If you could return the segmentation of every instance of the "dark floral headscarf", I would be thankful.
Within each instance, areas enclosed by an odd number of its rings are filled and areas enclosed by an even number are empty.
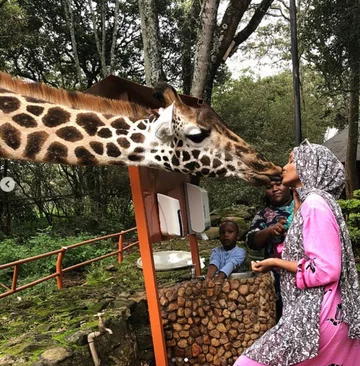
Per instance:
[[[284,313],[278,324],[267,332],[249,348],[245,351],[244,355],[258,362],[271,366],[286,366],[299,363],[317,356],[320,336],[319,323],[321,308],[324,292],[324,287],[313,287],[302,290],[295,286],[295,274],[281,270],[281,290],[284,306]],[[340,283],[344,320],[349,326],[349,338],[360,338],[360,299],[359,286],[352,248],[347,228],[340,208],[336,201],[339,197],[344,187],[345,178],[343,166],[333,154],[325,146],[313,144],[299,146],[293,150],[295,168],[304,187],[296,189],[302,202],[312,193],[318,194],[325,199],[332,211],[339,225],[340,233],[342,260],[342,268]],[[283,259],[297,262],[306,256],[303,245],[303,221],[300,207],[290,227],[285,241],[282,255]]]

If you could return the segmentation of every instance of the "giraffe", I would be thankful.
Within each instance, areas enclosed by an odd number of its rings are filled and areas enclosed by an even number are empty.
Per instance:
[[[27,82],[13,77],[5,73],[0,73],[0,157],[8,159],[75,165],[99,165],[142,166],[207,177],[237,177],[256,185],[268,184],[272,180],[279,179],[281,168],[268,161],[228,128],[215,113],[204,107],[196,108],[186,106],[172,87],[164,83],[155,89],[155,95],[165,102],[166,107],[160,114],[153,110],[133,103],[117,100],[112,100],[91,95],[53,88],[41,83]]]

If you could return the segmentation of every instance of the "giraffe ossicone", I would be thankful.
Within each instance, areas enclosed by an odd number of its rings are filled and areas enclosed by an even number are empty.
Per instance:
[[[9,159],[75,165],[105,165],[144,166],[187,174],[213,177],[234,176],[254,184],[267,184],[272,180],[280,177],[281,168],[266,160],[226,126],[215,113],[206,107],[193,108],[185,104],[173,88],[166,84],[162,84],[155,90],[155,94],[164,100],[166,107],[160,114],[146,107],[125,101],[107,99],[81,93],[76,93],[50,87],[40,83],[30,83],[12,77],[5,73],[0,73],[0,157]]]

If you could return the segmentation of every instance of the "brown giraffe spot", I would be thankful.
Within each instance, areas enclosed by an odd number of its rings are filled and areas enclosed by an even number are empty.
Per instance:
[[[206,168],[204,168],[201,170],[201,174],[205,176],[207,176],[209,174],[210,170],[211,169]]]
[[[183,141],[181,140],[179,140],[177,145],[178,147],[182,147],[183,145]]]
[[[216,177],[217,176],[215,172],[212,172],[207,176],[212,177]]]
[[[123,148],[127,149],[128,147],[129,149],[130,143],[127,139],[122,137],[122,138],[117,139],[118,144]]]
[[[49,135],[49,134],[44,131],[39,131],[41,132],[36,132],[32,133],[27,136],[27,143],[25,147],[24,155],[25,157],[30,159],[34,159],[37,154],[41,151],[43,145],[47,139]]]
[[[72,126],[68,127],[64,127],[60,129],[56,132],[56,135],[62,139],[72,142],[79,141],[83,139],[83,136],[81,132],[76,128]]]
[[[212,167],[215,169],[222,165],[222,162],[219,160],[218,159],[214,159],[213,162]]]
[[[150,153],[157,153],[158,150],[156,149],[152,149],[151,148]]]
[[[201,161],[202,165],[209,166],[210,166],[210,158],[207,156],[203,156],[200,161]]]
[[[237,169],[232,165],[227,165],[227,167],[230,171],[234,171]]]
[[[260,153],[256,153],[256,156],[257,160],[269,161]]]
[[[159,155],[155,155],[155,159],[158,161],[161,161],[161,157]]]
[[[228,131],[225,131],[225,135],[231,140],[237,142],[239,142],[239,138],[234,134]]]
[[[53,142],[48,148],[44,160],[45,162],[58,163],[67,163],[68,149],[64,144],[57,142]]]
[[[170,164],[166,163],[164,163],[164,167],[168,170],[172,170]]]
[[[76,119],[76,123],[79,125],[84,128],[84,129],[90,136],[94,136],[97,132],[99,127],[105,125],[95,113],[79,113]]]
[[[191,171],[193,171],[197,168],[199,167],[199,163],[194,161],[192,162],[190,162],[184,165],[185,168]]]
[[[226,152],[231,151],[232,151],[232,144],[229,142],[228,142],[225,147],[226,148],[224,148]]]
[[[32,114],[36,116],[37,116],[41,115],[44,110],[44,108],[40,106],[30,105],[29,104],[26,108],[27,111]]]
[[[106,119],[110,119],[111,118],[115,116],[111,114],[103,114],[103,115]]]
[[[175,156],[173,156],[171,160],[172,164],[175,166],[179,166],[180,164],[179,159]]]
[[[222,177],[220,176],[224,176],[227,172],[228,171],[224,168],[220,169],[216,171],[217,176]]]
[[[116,161],[109,161],[107,162],[111,165],[119,166],[123,166],[127,165],[124,163],[126,162],[120,161],[114,160]]]
[[[6,144],[10,147],[15,150],[19,148],[21,141],[21,135],[20,131],[19,131],[9,123],[6,123],[0,127],[0,136]]]
[[[125,118],[119,118],[112,122],[111,121],[111,126],[116,129],[120,130],[124,130],[125,131],[129,130],[130,126],[128,125],[124,119]]]
[[[155,118],[156,120],[157,116],[153,114],[151,115],[150,115],[149,119],[148,119],[151,124],[154,120]]]
[[[24,96],[25,100],[30,103],[39,103],[43,104],[44,103],[48,103],[44,100],[28,96]]]
[[[227,153],[225,153],[225,161],[232,161],[233,160],[233,156],[231,154]]]
[[[93,151],[99,155],[103,155],[104,151],[104,148],[102,143],[94,141],[90,142],[90,146],[93,150]]]
[[[260,163],[256,162],[252,162],[248,164],[249,166],[253,168],[258,172],[263,172],[261,171],[266,170],[266,166],[265,168],[264,165]]]
[[[108,128],[102,128],[98,131],[97,135],[102,138],[108,138],[112,137],[112,133],[110,129]]]
[[[163,161],[169,161],[169,158],[166,156],[164,156],[162,157]]]
[[[145,136],[143,134],[139,133],[135,133],[130,136],[131,140],[132,140],[137,143],[143,143],[145,139]]]
[[[187,161],[190,160],[191,156],[190,155],[187,151],[183,151],[182,153],[183,157],[183,161]]]
[[[78,163],[81,165],[96,165],[97,161],[97,160],[94,155],[89,152],[85,147],[79,147],[75,148],[75,154],[78,159]]]
[[[249,153],[249,148],[241,145],[239,144],[235,144],[235,150],[237,154],[239,152],[244,153]]]
[[[28,128],[36,127],[37,125],[37,123],[35,119],[31,116],[25,113],[21,113],[14,116],[12,118],[16,123],[23,127]]]
[[[144,153],[145,151],[146,150],[142,147],[136,147],[134,150],[135,153]]]
[[[69,121],[70,117],[70,113],[66,111],[59,107],[53,107],[49,109],[47,114],[42,118],[42,120],[45,126],[50,127],[55,127],[65,123]]]
[[[117,157],[121,155],[121,153],[118,147],[113,143],[109,143],[106,145],[107,151],[107,155],[113,157]]]
[[[144,156],[135,154],[131,154],[127,156],[129,157],[128,158],[130,161],[139,162],[143,160],[144,160]]]
[[[2,110],[4,114],[10,113],[19,109],[20,105],[20,101],[17,98],[13,97],[3,96],[1,97],[0,98],[0,110]]]
[[[195,159],[199,159],[198,158],[200,154],[200,150],[194,150],[193,149],[192,154]]]
[[[141,122],[136,126],[141,130],[145,130],[147,128],[146,124],[145,124],[142,122]]]

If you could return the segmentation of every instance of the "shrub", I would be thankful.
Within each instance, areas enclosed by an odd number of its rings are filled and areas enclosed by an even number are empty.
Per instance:
[[[338,202],[341,208],[349,230],[350,238],[352,242],[355,251],[360,251],[360,190],[356,190],[353,195],[353,199],[343,200],[339,200]]]

